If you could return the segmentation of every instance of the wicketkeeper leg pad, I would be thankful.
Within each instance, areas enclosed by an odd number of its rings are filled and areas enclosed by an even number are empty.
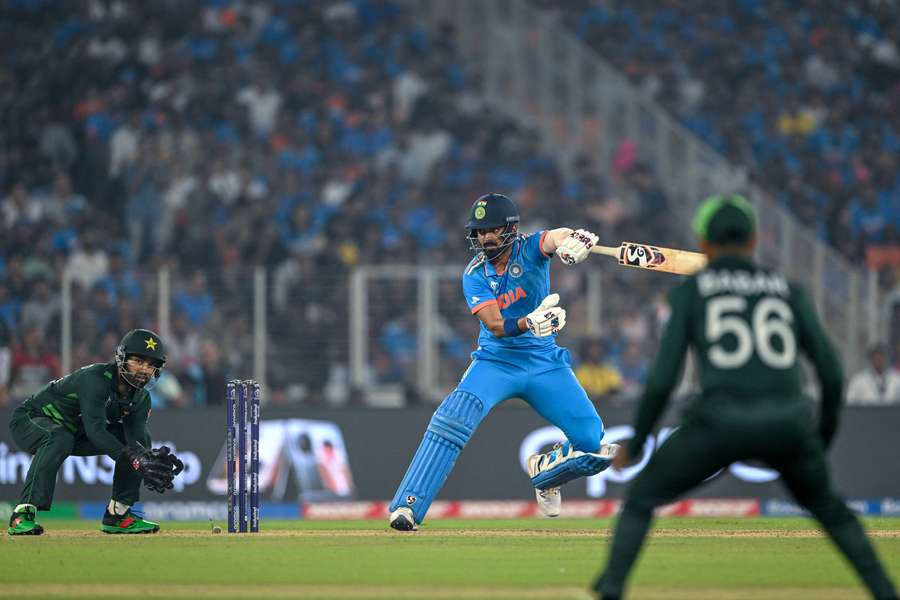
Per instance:
[[[541,455],[537,467],[537,473],[531,477],[532,484],[538,489],[554,488],[580,477],[593,475],[602,471],[609,467],[619,447],[614,444],[602,446],[600,452],[595,453],[576,451],[570,443],[557,444],[549,453]]]
[[[443,485],[453,467],[460,452],[466,444],[482,419],[483,403],[478,397],[468,392],[455,390],[441,404],[431,419],[423,439],[388,509],[392,511],[401,506],[407,506],[412,510],[417,524],[422,522],[431,503]]]

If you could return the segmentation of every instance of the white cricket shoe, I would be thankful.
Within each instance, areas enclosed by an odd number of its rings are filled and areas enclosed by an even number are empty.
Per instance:
[[[536,500],[540,510],[546,517],[556,517],[560,515],[561,511],[561,492],[560,487],[555,487],[542,490],[535,488]]]
[[[556,517],[560,515],[561,511],[561,492],[560,487],[551,487],[553,488],[541,489],[535,488],[535,492],[537,504],[542,514],[548,517]],[[538,472],[541,459],[544,455],[539,453],[530,456],[528,462],[529,476],[534,477]],[[561,449],[560,443],[553,447],[555,451],[558,445]]]
[[[411,508],[405,507],[399,507],[392,512],[389,517],[389,523],[392,528],[399,531],[414,531],[418,529]]]
[[[610,460],[610,465],[617,454],[621,451],[622,448],[619,444],[613,443],[609,444],[602,444],[600,450],[599,455]]]

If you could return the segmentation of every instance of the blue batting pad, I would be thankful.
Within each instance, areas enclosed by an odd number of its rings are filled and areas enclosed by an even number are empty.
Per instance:
[[[548,470],[543,470],[531,478],[533,486],[538,489],[545,489],[559,486],[580,477],[593,475],[606,469],[612,464],[612,458],[593,453],[582,453],[578,456],[567,458],[571,444],[566,443],[554,451],[561,454],[561,461]]]
[[[468,392],[455,390],[443,401],[431,419],[422,441],[388,509],[392,511],[401,506],[408,506],[413,512],[416,523],[421,523],[430,505],[442,486],[453,467],[460,452],[470,438],[482,418],[483,403],[478,397]]]

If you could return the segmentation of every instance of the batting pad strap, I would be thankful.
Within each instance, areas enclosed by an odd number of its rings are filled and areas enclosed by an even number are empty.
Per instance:
[[[531,478],[532,483],[535,488],[542,489],[557,487],[580,477],[593,475],[602,471],[609,467],[614,455],[607,453],[590,453],[574,450],[570,444],[566,444],[551,452],[541,456],[537,474]]]
[[[460,449],[464,447],[473,433],[473,429],[453,419],[445,417],[435,413],[428,427],[427,431],[451,443]]]

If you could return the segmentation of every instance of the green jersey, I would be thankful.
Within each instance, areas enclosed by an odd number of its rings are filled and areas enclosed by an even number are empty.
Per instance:
[[[632,448],[639,449],[659,417],[671,392],[677,383],[687,350],[693,349],[698,367],[701,393],[687,409],[694,412],[732,410],[737,415],[789,404],[809,406],[809,400],[802,396],[798,357],[802,352],[812,361],[822,386],[821,435],[827,443],[836,430],[843,380],[840,364],[803,290],[785,279],[781,274],[755,266],[751,261],[735,256],[720,256],[705,269],[687,279],[670,292],[671,315],[663,333],[658,354],[639,406]]]
[[[146,390],[134,390],[131,395],[122,398],[116,390],[117,372],[115,363],[99,363],[83,367],[66,376],[50,382],[23,403],[22,407],[30,415],[48,417],[60,425],[64,426],[76,436],[85,436],[100,450],[116,459],[124,446],[106,427],[113,423],[122,423],[127,442],[147,443],[149,436],[146,426],[151,404],[149,394]]]

